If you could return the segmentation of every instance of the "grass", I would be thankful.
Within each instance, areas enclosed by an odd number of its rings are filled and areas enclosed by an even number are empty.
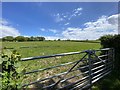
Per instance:
[[[60,41],[45,41],[43,42],[3,42],[2,45],[4,47],[17,49],[18,51],[22,56],[23,57],[38,56],[43,55],[47,55],[60,53],[71,52],[77,51],[81,51],[89,49],[96,49],[100,48],[100,44],[98,43],[92,43],[76,42]],[[20,50],[20,47],[32,47],[30,48],[21,48]]]
[[[100,80],[93,86],[93,90],[119,90],[120,88],[120,73],[119,73],[114,70],[112,70],[114,71]]]
[[[55,54],[62,53],[70,52],[81,51],[89,49],[99,49],[101,47],[100,43],[86,42],[79,42],[61,41],[46,41],[42,42],[4,42],[2,43],[2,47],[10,48],[13,48],[17,50],[22,56],[22,58],[34,56],[39,56]],[[77,60],[78,60],[84,55],[73,55],[71,56],[66,56],[57,58],[56,56],[55,58],[43,59],[34,61],[30,61],[22,62],[22,67],[27,67],[26,70],[27,72],[33,70],[44,68],[51,66],[55,66],[56,65],[65,63],[70,62]],[[118,90],[120,87],[120,75],[118,75],[114,72],[102,79],[98,82],[91,88],[94,90]],[[36,73],[28,75],[26,75],[24,80],[23,83],[26,83],[31,82],[35,80],[37,80],[54,75],[58,73],[64,72],[65,71],[69,69],[73,64],[71,65],[69,65],[53,69],[46,71]],[[80,71],[76,71],[76,72],[71,73],[66,77],[72,76],[76,74],[80,73]],[[53,83],[56,80],[60,79],[62,77],[57,77],[59,78],[54,78],[53,80],[49,81],[49,83]],[[76,81],[73,79],[70,82]],[[75,78],[78,79],[82,77],[80,77]],[[19,48],[22,47],[24,48]],[[34,86],[29,86],[32,87]],[[10,49],[12,50],[14,49]],[[39,83],[38,85],[40,85]]]
[[[70,52],[83,51],[83,50],[92,49],[99,49],[101,47],[100,44],[100,43],[81,42],[77,42],[63,41],[44,41],[42,42],[4,42],[2,43],[2,47],[11,48],[13,48],[17,50],[22,56],[22,58],[28,57],[39,56],[55,54]],[[70,56],[58,57],[57,59],[57,57],[46,59],[37,60],[31,61],[26,61],[22,62],[22,67],[26,67],[26,71],[28,71],[26,72],[34,70],[48,67],[53,66],[60,64],[66,63],[68,62],[72,62],[80,59],[83,55],[72,55]],[[61,67],[51,70],[41,72],[28,75],[27,74],[24,80],[23,83],[26,83],[36,80],[51,76],[61,72],[63,72],[67,70],[72,66],[74,65],[72,64],[73,65],[69,65],[62,67]],[[79,73],[81,72],[78,71],[74,72],[67,76],[71,76],[75,74]],[[57,80],[60,78],[55,79]],[[14,49],[10,49],[12,50]]]
[[[49,55],[62,53],[71,52],[81,51],[89,49],[96,49],[100,48],[100,44],[98,43],[92,43],[76,42],[60,41],[46,41],[42,42],[3,42],[2,46],[7,48],[13,48],[17,50],[22,56],[22,58],[28,57],[39,56]],[[62,63],[69,62],[80,59],[81,55],[71,55],[73,56],[60,57],[59,59],[57,58],[52,58],[46,59],[42,60],[44,59],[33,61],[28,61],[23,63],[24,66],[28,67],[29,64],[29,68],[28,70],[40,68],[44,68],[48,66],[52,66],[56,64],[60,64]],[[19,48],[21,47],[31,47],[29,48]],[[12,50],[14,49],[10,49]],[[39,65],[38,63],[39,61]],[[55,63],[52,63],[53,62]]]

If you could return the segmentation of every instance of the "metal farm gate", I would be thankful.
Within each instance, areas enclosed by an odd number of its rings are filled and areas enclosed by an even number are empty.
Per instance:
[[[49,66],[46,68],[41,68],[37,70],[35,70],[28,72],[24,73],[27,75],[34,73],[50,70],[61,67],[71,65],[66,71],[57,73],[57,74],[46,77],[39,80],[33,81],[29,83],[23,85],[23,88],[26,88],[26,86],[35,85],[33,84],[39,83],[43,83],[43,87],[42,85],[39,89],[36,90],[78,90],[87,89],[91,88],[92,85],[100,79],[109,74],[112,70],[114,66],[113,64],[114,60],[114,49],[110,48],[104,48],[106,49],[92,50],[87,50],[80,52],[73,52],[67,53],[57,54],[46,56],[31,57],[27,58],[22,58],[22,61],[26,62],[32,60],[36,60],[55,57],[60,57],[72,55],[79,54],[77,55],[83,54],[83,56],[78,60],[71,62],[64,63],[57,65],[53,66]],[[55,81],[48,84],[44,84],[48,81],[50,81],[51,80],[55,80]],[[72,74],[69,73],[73,73],[74,74]],[[58,78],[57,79],[57,80],[54,79]],[[71,74],[70,75],[69,75],[67,74]],[[77,74],[76,72],[77,70]]]

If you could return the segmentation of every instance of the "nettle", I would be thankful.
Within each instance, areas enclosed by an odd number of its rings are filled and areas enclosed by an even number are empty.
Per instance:
[[[20,54],[15,51],[17,50],[12,51],[12,52],[9,50],[4,50],[1,52],[0,63],[2,71],[0,75],[1,83],[1,87],[0,89],[3,90],[16,90],[21,89],[22,85],[21,84],[23,79],[23,75],[25,71],[25,70],[26,69],[21,67],[21,63],[20,58],[21,60],[21,55],[18,55]]]

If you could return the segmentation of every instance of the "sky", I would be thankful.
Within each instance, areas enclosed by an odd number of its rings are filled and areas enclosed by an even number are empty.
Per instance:
[[[98,39],[100,36],[108,34],[117,34],[118,32],[118,3],[116,2],[3,2],[2,5],[2,18],[0,18],[0,30],[2,30],[2,34],[0,37],[11,36],[15,36],[13,37],[20,36],[42,36],[49,40],[61,39],[82,40],[87,40],[85,39],[93,40]]]

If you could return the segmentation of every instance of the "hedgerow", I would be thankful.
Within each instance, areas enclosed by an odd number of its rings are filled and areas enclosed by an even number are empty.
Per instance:
[[[114,63],[115,69],[119,74],[120,70],[119,71],[120,67],[120,35],[104,35],[106,36],[103,36],[100,38],[101,42],[102,48],[114,48],[115,52],[115,62]]]
[[[94,89],[92,90],[119,90],[120,88],[120,35],[107,35],[103,36],[100,38],[101,42],[102,48],[114,48],[115,52],[114,51],[115,55],[114,66],[113,72],[102,79],[95,84],[97,85],[94,85]]]

